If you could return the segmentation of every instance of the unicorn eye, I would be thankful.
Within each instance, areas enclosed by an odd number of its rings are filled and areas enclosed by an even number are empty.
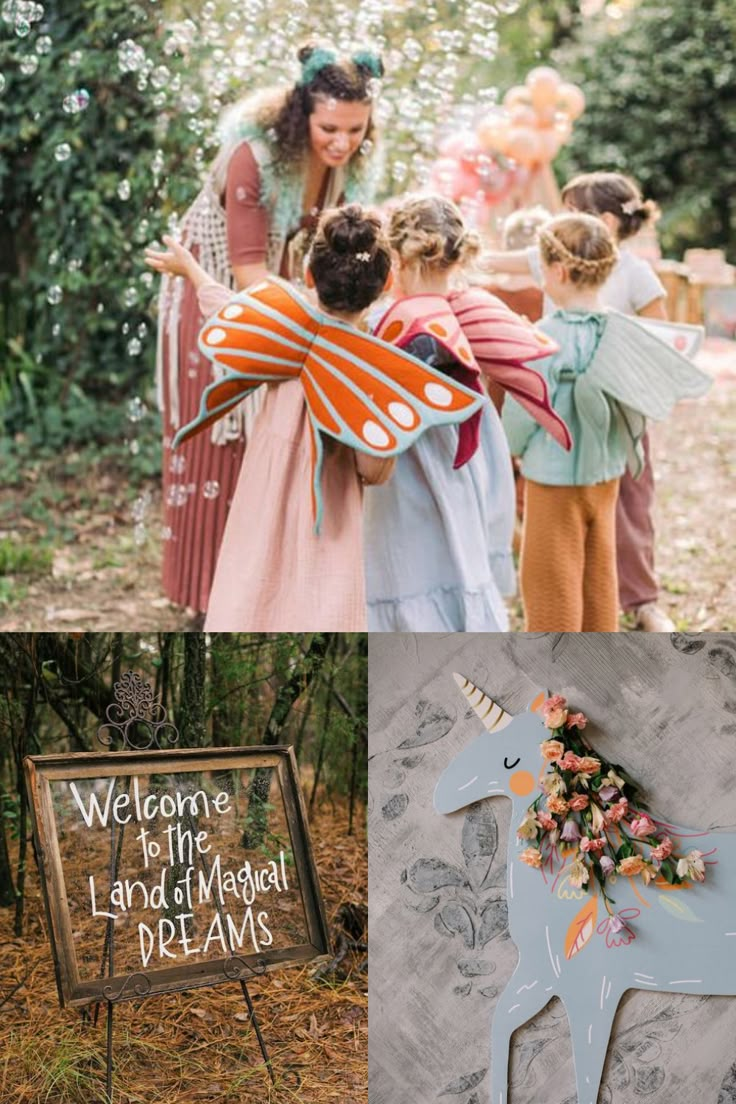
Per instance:
[[[517,758],[513,763],[509,763],[508,759],[506,756],[504,759],[504,765],[506,769],[512,769],[516,767],[520,762],[520,757]]]

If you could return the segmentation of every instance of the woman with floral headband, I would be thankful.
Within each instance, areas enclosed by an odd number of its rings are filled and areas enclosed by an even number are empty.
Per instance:
[[[365,50],[345,59],[324,48],[309,44],[298,51],[302,74],[292,87],[267,90],[236,104],[224,119],[224,142],[200,193],[183,218],[180,237],[214,281],[240,290],[270,272],[288,279],[299,277],[306,246],[321,211],[342,201],[369,198],[372,192],[373,102],[384,69],[379,57]],[[199,351],[198,336],[204,320],[193,287],[184,280],[164,278],[161,291],[157,375],[164,426],[163,488],[164,492],[163,588],[171,601],[199,612],[206,611],[217,557],[247,438],[261,401],[258,392],[207,433],[199,435],[174,453],[171,446],[176,432],[196,416],[203,387],[211,381],[211,364]]]

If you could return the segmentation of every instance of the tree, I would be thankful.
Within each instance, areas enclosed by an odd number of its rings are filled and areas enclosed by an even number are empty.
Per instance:
[[[576,43],[554,55],[568,77],[583,85],[589,105],[575,128],[566,166],[570,170],[614,169],[634,176],[646,194],[657,200],[665,211],[661,224],[663,244],[668,251],[678,251],[687,246],[719,247],[736,251],[736,210],[732,185],[736,174],[736,10],[730,0],[642,0],[614,25],[603,15],[586,23]]]

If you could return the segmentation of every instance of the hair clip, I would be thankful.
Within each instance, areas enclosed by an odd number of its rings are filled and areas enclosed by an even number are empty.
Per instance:
[[[333,51],[322,47],[317,47],[302,64],[301,80],[297,83],[301,85],[306,85],[310,84],[321,70],[336,63],[337,57]]]
[[[642,204],[640,199],[634,198],[621,205],[622,212],[630,216],[642,210]]]
[[[354,254],[355,258],[360,261],[365,263],[370,262],[371,258],[371,252],[358,252]]]

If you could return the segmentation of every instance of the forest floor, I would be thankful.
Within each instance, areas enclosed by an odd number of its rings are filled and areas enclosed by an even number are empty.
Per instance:
[[[225,985],[119,1004],[114,1013],[114,1104],[364,1104],[367,1088],[367,999],[366,954],[352,951],[323,981],[314,977],[315,963],[272,972],[248,985],[274,1070],[275,1085],[271,1083],[238,985]],[[13,936],[13,909],[0,909],[0,1100],[5,1104],[85,1104],[104,1100],[105,1015],[102,1011],[98,1026],[84,1025],[77,1011],[59,1009],[36,864],[29,863],[23,938]],[[359,814],[355,834],[349,837],[347,807],[326,802],[310,816],[312,839],[333,943],[339,930],[338,911],[345,903],[366,906],[367,858],[365,830]]]
[[[159,493],[157,480],[139,480],[133,487],[119,469],[83,454],[59,464],[57,457],[18,463],[15,478],[0,493],[0,631],[75,630],[180,630],[193,626],[190,615],[166,601],[160,587]],[[652,428],[654,464],[657,475],[657,564],[662,586],[662,604],[681,631],[736,631],[736,445],[736,343],[710,340],[699,360],[714,377],[714,386],[704,401],[680,404],[668,421]],[[519,609],[512,613],[512,629],[521,627]]]

